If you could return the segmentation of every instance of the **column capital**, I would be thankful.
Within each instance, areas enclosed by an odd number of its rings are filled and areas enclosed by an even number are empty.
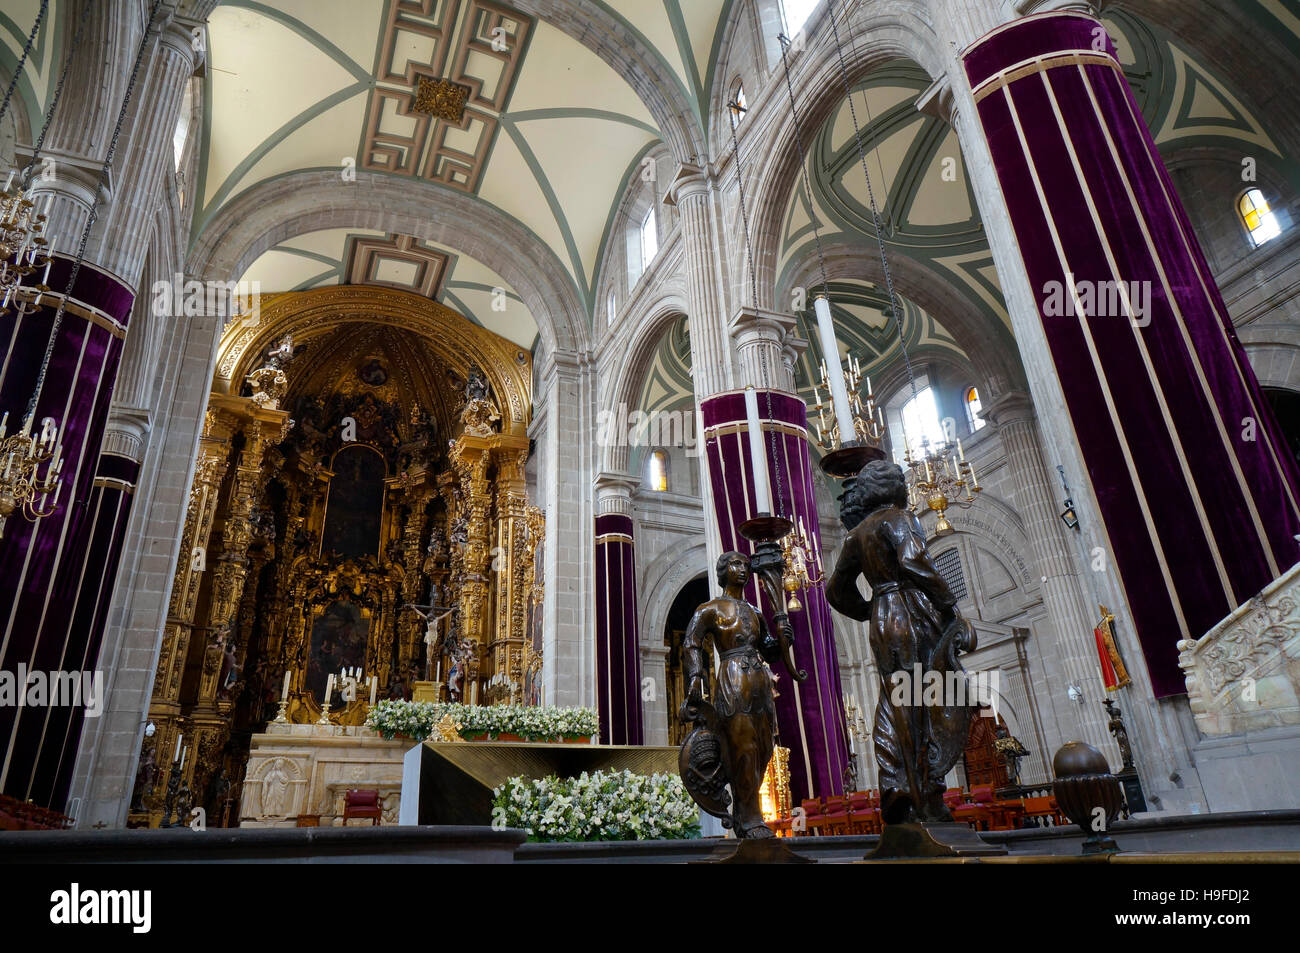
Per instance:
[[[114,405],[107,420],[102,451],[130,459],[141,464],[151,427],[151,412],[147,409]]]
[[[794,366],[808,342],[797,335],[798,322],[794,315],[758,308],[751,305],[746,305],[739,308],[730,320],[728,326],[741,358],[742,371],[745,379],[737,383],[752,385],[761,389],[776,389],[790,392],[794,390]]]
[[[597,475],[593,482],[596,493],[596,515],[620,514],[630,516],[632,511],[631,495],[640,482],[630,473],[614,471],[603,471]]]
[[[710,177],[705,169],[689,163],[681,163],[667,187],[664,200],[665,205],[676,206],[684,199],[707,192],[711,184]]]
[[[1020,391],[1011,391],[1000,396],[989,405],[981,410],[980,416],[989,422],[999,431],[1010,425],[1017,423],[1032,423],[1037,417],[1036,409],[1028,394]]]
[[[918,111],[954,125],[957,110],[955,93],[952,81],[948,73],[943,73],[924,90],[917,99],[916,107]]]

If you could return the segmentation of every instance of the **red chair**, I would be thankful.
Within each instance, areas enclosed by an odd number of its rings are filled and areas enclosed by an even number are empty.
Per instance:
[[[822,818],[823,834],[840,835],[850,833],[850,815],[848,805],[845,797],[835,797],[827,797],[824,802],[824,811]]]
[[[965,803],[964,793],[961,788],[948,788],[943,795],[943,800],[946,807],[951,811]]]
[[[350,790],[345,793],[344,806],[343,825],[346,826],[349,819],[354,818],[372,818],[372,826],[380,826],[382,821],[382,807],[378,790]]]

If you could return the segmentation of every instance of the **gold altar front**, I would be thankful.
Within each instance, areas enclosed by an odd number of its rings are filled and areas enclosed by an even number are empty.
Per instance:
[[[253,767],[272,739],[366,747],[373,740],[360,729],[370,698],[411,697],[417,682],[443,700],[539,704],[540,643],[536,622],[542,593],[536,559],[544,532],[543,514],[528,501],[525,472],[532,371],[530,354],[426,297],[384,288],[345,286],[263,297],[258,313],[235,319],[222,335],[214,385],[205,419],[149,715],[156,731],[145,740],[129,824],[156,827],[164,814],[168,769],[180,745],[188,750],[181,778],[193,805],[207,807],[209,827],[233,823],[249,809],[240,800],[265,787]],[[328,676],[360,671],[319,727]],[[268,725],[275,717],[288,673],[287,725]]]

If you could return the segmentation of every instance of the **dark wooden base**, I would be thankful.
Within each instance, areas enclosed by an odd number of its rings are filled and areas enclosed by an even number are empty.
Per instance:
[[[966,824],[955,823],[909,823],[885,825],[877,849],[866,855],[865,860],[878,860],[902,858],[984,856],[1004,855],[1008,852],[1005,847],[986,842]]]
[[[819,463],[822,471],[833,477],[843,479],[856,476],[865,465],[873,460],[884,459],[887,454],[878,446],[867,444],[850,444],[824,454]]]
[[[712,864],[812,864],[818,862],[796,853],[785,843],[785,839],[772,837],[759,839],[743,839],[736,841],[728,841],[714,850],[712,856],[707,860],[692,862]]]
[[[793,530],[793,524],[790,520],[780,516],[759,515],[741,523],[738,528],[739,533],[745,538],[753,542],[772,542],[780,539]]]

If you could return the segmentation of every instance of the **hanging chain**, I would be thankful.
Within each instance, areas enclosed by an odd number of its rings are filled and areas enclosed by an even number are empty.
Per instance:
[[[83,228],[74,262],[61,300],[52,323],[47,344],[35,388],[24,415],[24,420],[34,418],[36,408],[53,354],[67,303],[71,296],[84,258],[89,236],[97,220],[99,203],[97,198],[91,205],[86,224]],[[130,78],[112,135],[108,151],[100,170],[100,181],[106,181],[113,162],[118,142],[128,111],[145,53],[151,42],[150,31],[163,0],[155,0],[138,49]]]
[[[885,247],[883,227],[876,200],[855,108],[842,44],[840,38],[835,12],[835,1],[831,0],[828,9],[838,60],[841,79],[851,116],[856,146],[864,174],[889,304],[889,308],[899,334],[899,341],[913,397],[917,394],[916,380],[906,343],[902,317],[901,303],[895,294],[892,276]],[[868,119],[870,123],[870,108],[868,104]],[[847,0],[845,0],[846,18],[847,20]]]
[[[3,101],[0,105],[0,120],[2,120],[7,111],[13,94],[42,23],[47,12],[49,0],[42,0],[36,19],[24,46],[22,53],[14,70],[12,79],[5,93]]]
[[[30,182],[31,176],[41,152],[56,109],[60,101],[69,71],[83,35],[92,3],[86,2],[83,7],[77,28],[65,59],[56,88],[45,114],[43,125],[33,149],[32,157],[22,174],[21,188],[25,191]]]
[[[813,196],[807,170],[807,164],[800,123],[791,81],[788,57],[788,50],[791,44],[790,39],[783,33],[777,37],[781,46],[785,80],[789,97],[796,144],[798,151],[803,184],[808,202],[809,217],[812,223],[824,293],[829,301],[830,295],[822,244],[818,227]]]
[[[750,234],[744,185],[738,143],[736,114],[744,111],[738,100],[728,104],[730,120],[733,155],[739,191],[739,199],[746,253],[749,269],[752,306],[758,308],[756,268]],[[774,516],[779,516],[783,501],[784,484],[780,459],[776,451],[775,434],[769,431],[765,443],[771,447],[777,481],[776,494],[773,500]],[[767,385],[769,373],[766,347],[760,349],[760,365],[766,392],[767,420],[773,420],[772,401],[772,387]]]
[[[756,267],[751,241],[744,183],[741,167],[738,146],[736,113],[745,111],[738,100],[727,105],[730,118],[733,158],[739,190],[739,201],[751,289],[751,302],[754,307],[758,307]]]

